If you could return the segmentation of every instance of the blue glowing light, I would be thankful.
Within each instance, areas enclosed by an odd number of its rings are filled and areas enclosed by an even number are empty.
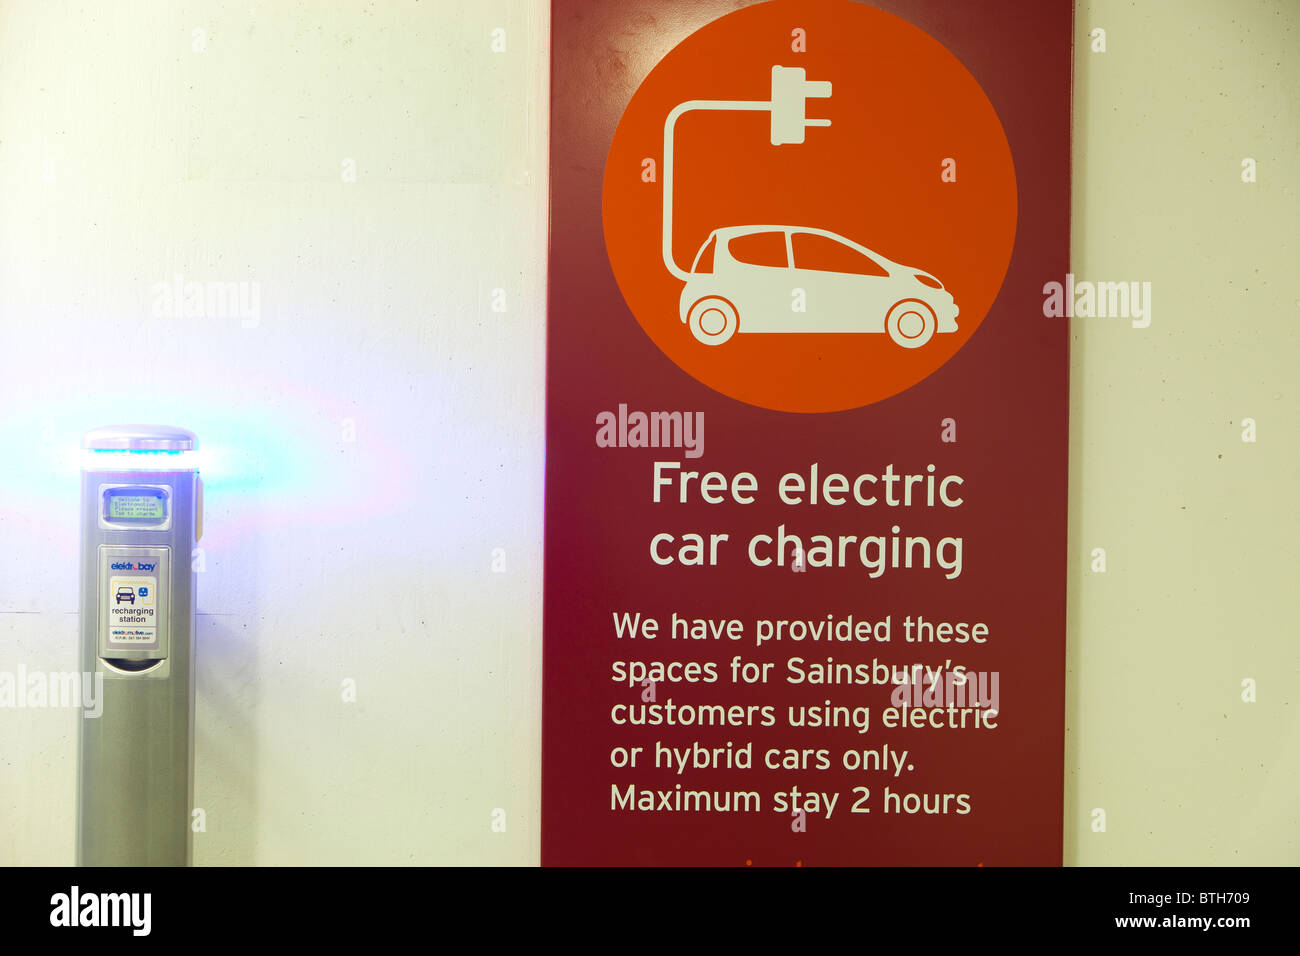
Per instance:
[[[162,472],[200,470],[202,452],[195,451],[152,450],[82,450],[81,465],[84,470],[91,471],[119,472],[125,471]]]

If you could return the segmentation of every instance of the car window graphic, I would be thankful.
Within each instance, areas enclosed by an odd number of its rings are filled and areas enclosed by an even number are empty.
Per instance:
[[[851,246],[828,237],[806,232],[792,233],[793,263],[796,269],[872,276],[887,277],[891,274],[874,259]]]

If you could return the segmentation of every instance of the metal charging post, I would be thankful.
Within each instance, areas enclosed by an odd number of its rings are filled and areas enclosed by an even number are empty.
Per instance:
[[[84,673],[102,676],[102,710],[99,717],[80,719],[76,852],[78,866],[188,865],[190,861],[193,761],[195,577],[190,558],[201,531],[201,484],[194,456],[197,443],[194,433],[173,427],[129,425],[100,428],[87,433],[82,442],[85,459],[81,474],[81,665]]]

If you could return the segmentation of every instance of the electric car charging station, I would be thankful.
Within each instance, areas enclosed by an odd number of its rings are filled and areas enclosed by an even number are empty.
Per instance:
[[[202,486],[195,459],[196,435],[182,428],[126,424],[95,429],[84,436],[81,478],[81,667],[85,674],[102,675],[102,715],[79,721],[78,789],[76,863],[82,866],[182,866],[190,864],[193,763],[195,579],[190,557],[201,532]]]

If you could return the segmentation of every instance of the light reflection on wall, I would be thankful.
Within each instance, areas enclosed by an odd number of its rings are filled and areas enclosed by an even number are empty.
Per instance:
[[[46,407],[39,421],[0,420],[0,514],[0,535],[13,543],[51,539],[53,527],[75,548],[80,469],[87,459],[79,444],[85,430],[110,423],[147,421],[189,428],[199,437],[194,457],[205,484],[206,530],[219,533],[229,543],[307,524],[345,529],[391,523],[407,531],[412,542],[401,550],[424,550],[432,533],[448,544],[481,541],[486,526],[514,523],[498,496],[513,484],[507,470],[515,464],[512,446],[518,440],[494,422],[435,416],[429,409],[412,407],[401,419],[392,413],[358,420],[356,440],[347,440],[342,416],[322,412],[332,403],[315,394],[298,394],[292,402],[286,394],[272,413],[260,407],[225,404],[217,415],[210,407],[174,402],[163,412],[149,414],[123,401],[105,406],[82,398]]]
[[[283,407],[273,417],[257,409],[226,408],[218,419],[208,410],[152,417],[157,423],[182,425],[198,434],[199,449],[183,458],[124,453],[86,452],[79,447],[82,434],[91,428],[120,421],[149,421],[137,408],[115,416],[98,407],[45,409],[42,422],[0,421],[0,446],[7,450],[0,457],[0,516],[14,533],[18,527],[48,532],[51,520],[75,528],[80,469],[84,466],[103,467],[198,467],[210,502],[219,495],[223,506],[241,524],[255,522],[260,529],[370,517],[402,511],[410,505],[412,467],[400,446],[378,430],[366,430],[362,440],[346,441],[337,421],[305,416],[286,422]]]

